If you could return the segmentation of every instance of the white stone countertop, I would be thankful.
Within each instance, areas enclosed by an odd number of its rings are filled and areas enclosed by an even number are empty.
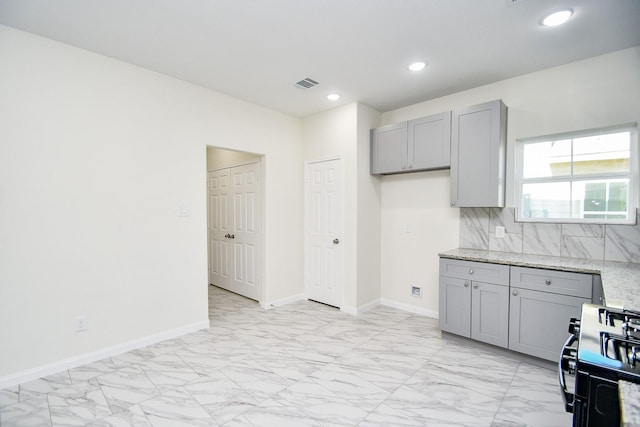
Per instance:
[[[584,273],[597,274],[601,276],[604,294],[607,305],[640,311],[640,264],[603,261],[595,261],[583,259],[550,256],[546,256],[468,249],[455,249],[439,253],[440,257],[445,258],[538,268]],[[636,384],[625,381],[619,381],[619,389],[622,423],[622,427],[640,427],[640,384]]]

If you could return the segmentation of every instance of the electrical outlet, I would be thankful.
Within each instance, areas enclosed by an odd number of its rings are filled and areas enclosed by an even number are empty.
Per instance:
[[[78,316],[75,320],[74,324],[75,328],[75,331],[78,332],[86,331],[88,327],[87,318],[84,314],[83,316]]]
[[[411,296],[419,298],[421,298],[422,294],[422,288],[417,286],[412,286],[411,289]]]
[[[499,238],[504,238],[505,234],[505,227],[503,226],[496,226],[495,233],[496,237]]]

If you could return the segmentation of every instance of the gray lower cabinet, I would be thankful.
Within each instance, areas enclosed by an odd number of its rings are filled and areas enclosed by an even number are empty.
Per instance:
[[[509,266],[447,259],[441,259],[440,263],[439,296],[440,326],[442,330],[499,346],[507,347],[508,343],[509,277]]]
[[[500,100],[454,110],[452,114],[451,145],[451,206],[458,207],[505,207],[505,197],[506,139],[507,108]]]
[[[442,330],[552,361],[557,361],[568,335],[567,329],[570,317],[580,317],[582,303],[590,303],[601,296],[599,276],[586,274],[452,259],[440,258],[439,295],[439,323]]]
[[[450,164],[450,148],[451,112],[443,113],[380,127],[371,130],[371,157],[370,174],[391,174],[448,168]]]
[[[509,349],[553,361],[558,361],[562,347],[568,336],[567,328],[571,317],[579,318],[582,304],[592,302],[589,299],[518,288],[511,288],[509,330]]]
[[[580,318],[582,303],[591,303],[593,290],[594,276],[587,274],[512,266],[511,269],[509,335],[509,349],[554,361],[558,360],[562,347],[568,337],[567,328],[571,317]]]

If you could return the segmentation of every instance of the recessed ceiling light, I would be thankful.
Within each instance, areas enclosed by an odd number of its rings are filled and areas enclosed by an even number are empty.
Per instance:
[[[413,63],[408,66],[409,70],[414,71],[419,71],[425,68],[426,67],[426,63],[422,62],[417,62]]]
[[[327,99],[331,101],[335,101],[339,99],[341,95],[334,93],[331,94],[327,95]]]
[[[567,10],[563,10],[555,12],[544,17],[541,22],[543,26],[550,27],[554,27],[560,25],[564,23],[573,15],[573,11],[569,9]]]

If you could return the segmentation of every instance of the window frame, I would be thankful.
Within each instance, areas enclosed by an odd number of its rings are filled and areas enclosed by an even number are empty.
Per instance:
[[[625,124],[556,134],[516,139],[516,156],[515,169],[516,181],[515,185],[516,207],[516,222],[543,223],[609,224],[622,224],[627,225],[636,224],[636,213],[638,198],[638,136],[637,123],[627,123]],[[552,177],[528,178],[523,178],[524,160],[524,148],[527,144],[600,135],[625,131],[630,131],[630,147],[629,172],[614,172],[564,176],[560,179]],[[576,181],[616,179],[615,178],[629,178],[627,214],[628,218],[530,218],[522,217],[523,195],[523,185],[527,183],[541,183],[564,182],[571,184]],[[573,166],[574,160],[572,155],[571,163]]]

